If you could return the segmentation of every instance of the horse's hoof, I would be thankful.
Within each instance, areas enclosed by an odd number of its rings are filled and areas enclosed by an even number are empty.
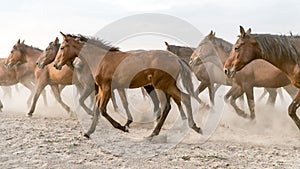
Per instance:
[[[256,124],[256,119],[254,118],[255,119],[250,118],[250,122],[248,122],[252,125]]]
[[[201,128],[196,126],[195,124],[192,128],[193,130],[200,134],[203,134],[203,132]]]
[[[84,137],[87,137],[85,138],[90,139],[90,136],[86,133],[85,132]]]
[[[76,111],[72,111],[71,109],[70,114],[70,118],[75,119],[77,118],[77,116],[75,112]]]
[[[127,132],[129,133],[129,126],[126,126],[125,124],[124,128],[125,129],[122,131]]]
[[[28,117],[32,117],[32,113],[28,113],[27,116]]]

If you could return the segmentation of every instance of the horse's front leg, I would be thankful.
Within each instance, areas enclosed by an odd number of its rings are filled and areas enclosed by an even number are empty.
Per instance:
[[[254,97],[253,90],[253,86],[250,86],[246,88],[245,91],[247,98],[248,105],[250,112],[250,119],[253,120],[255,119],[255,108]]]

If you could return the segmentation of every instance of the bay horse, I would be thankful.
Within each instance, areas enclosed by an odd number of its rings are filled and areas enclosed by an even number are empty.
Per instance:
[[[95,88],[95,85],[94,80],[90,72],[91,72],[88,66],[83,63],[80,59],[76,59],[78,60],[75,60],[70,68],[74,71],[74,75],[75,77],[78,81],[81,86],[79,90],[80,94],[79,102],[81,106],[88,114],[93,115],[92,110],[91,110],[86,106],[84,102],[87,98],[90,95],[96,90],[97,93],[97,88]],[[52,61],[53,62],[59,49],[60,45],[58,38],[57,38],[52,42],[50,42],[48,46],[41,56],[38,58],[36,63],[38,68],[42,69],[47,65],[52,64],[50,69],[54,69]],[[132,116],[129,110],[127,100],[125,93],[125,91],[120,89],[121,90],[118,90],[124,108],[127,115],[128,119],[126,126],[130,127],[129,126],[132,121]],[[117,107],[116,100],[112,96],[112,101],[115,109],[115,111]]]
[[[60,32],[64,39],[54,62],[54,66],[58,69],[61,69],[63,65],[68,64],[70,65],[75,58],[79,57],[85,60],[90,67],[98,67],[97,69],[91,68],[94,79],[98,87],[97,102],[97,108],[93,117],[93,121],[90,128],[84,136],[88,138],[95,130],[98,120],[100,112],[114,127],[123,131],[128,132],[128,128],[122,125],[109,116],[106,110],[107,104],[111,96],[111,92],[113,89],[136,88],[142,87],[150,84],[156,89],[162,90],[166,95],[167,103],[157,124],[149,138],[158,135],[165,120],[171,108],[170,99],[172,97],[180,110],[181,108],[181,101],[186,105],[187,114],[189,127],[196,131],[198,133],[202,133],[201,128],[196,125],[193,118],[190,95],[197,98],[194,93],[190,70],[187,64],[185,63],[175,55],[167,51],[157,50],[134,52],[122,52],[117,48],[104,43],[100,40],[90,42],[83,39],[90,39],[82,36],[77,36],[68,34],[66,35]],[[176,80],[180,74],[184,88],[187,90],[188,94],[181,91],[179,89],[176,85]],[[196,101],[200,101],[199,97]]]
[[[230,97],[230,103],[233,107],[237,113],[239,115],[245,118],[255,119],[255,109],[253,89],[255,87],[264,87],[269,92],[271,97],[269,97],[268,102],[274,105],[276,97],[276,93],[277,93],[275,88],[284,87],[289,94],[290,94],[292,98],[295,94],[295,89],[289,85],[290,82],[286,75],[278,69],[270,64],[262,60],[258,60],[246,66],[243,70],[236,74],[235,78],[223,80],[225,78],[226,78],[222,72],[218,72],[219,76],[223,76],[219,82],[223,82],[222,85],[228,85],[232,86],[230,90],[225,94],[225,100],[228,100]],[[195,51],[191,57],[191,63],[194,67],[203,63],[209,62],[213,63],[218,66],[218,70],[222,70],[224,64],[229,55],[233,45],[230,43],[220,38],[216,37],[212,30],[200,43],[199,47]],[[248,105],[250,112],[250,116],[247,114],[236,105],[236,99],[244,94],[242,93],[246,93]]]
[[[233,47],[231,51],[230,55],[227,59],[224,66],[224,73],[230,78],[234,77],[241,71],[245,69],[247,64],[251,64],[255,61],[253,60],[262,59],[277,67],[279,69],[285,74],[293,85],[299,89],[300,87],[300,64],[299,60],[300,46],[300,37],[294,36],[277,35],[265,34],[251,34],[251,28],[246,31],[240,25],[240,33],[239,37]],[[299,118],[296,113],[296,111],[300,104],[300,89],[291,104],[289,105],[288,112],[289,115],[293,120],[300,130],[300,122]],[[268,74],[263,74],[264,78],[270,80],[270,72],[266,73]],[[279,77],[274,77],[276,81]]]
[[[42,55],[43,51],[37,48],[26,45],[23,40],[21,44],[19,40],[13,47],[11,53],[6,60],[6,66],[10,68],[17,64],[21,65],[26,64],[30,65],[31,69],[34,70],[34,74],[37,81],[35,88],[35,91],[32,103],[29,111],[27,116],[32,116],[36,106],[37,101],[41,93],[47,85],[50,85],[52,91],[56,99],[60,104],[68,113],[72,113],[70,107],[61,100],[59,85],[72,85],[72,77],[73,71],[66,66],[60,71],[56,70],[53,66],[49,66],[45,69],[39,69],[36,64],[38,57]]]

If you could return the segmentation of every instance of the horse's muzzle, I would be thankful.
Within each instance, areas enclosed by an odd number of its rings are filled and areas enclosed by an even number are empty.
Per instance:
[[[10,62],[6,62],[4,63],[6,67],[10,69],[11,67],[12,69],[12,64]]]
[[[229,69],[231,68],[224,68],[224,72],[227,77],[229,78],[233,78],[235,76],[236,72],[233,68]]]
[[[44,66],[44,62],[36,62],[36,66],[37,64],[38,68],[43,69],[45,65]]]
[[[55,63],[54,66],[56,69],[61,70],[62,66],[60,63],[59,61],[59,63]]]

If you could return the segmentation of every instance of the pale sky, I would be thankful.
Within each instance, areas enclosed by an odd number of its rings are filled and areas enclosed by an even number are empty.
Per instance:
[[[121,18],[136,14],[149,13],[156,13],[167,14],[184,20],[195,26],[201,32],[205,35],[212,30],[217,32],[217,36],[234,43],[239,32],[239,25],[244,26],[247,30],[250,26],[253,32],[260,33],[286,34],[291,31],[295,34],[300,33],[300,2],[296,0],[269,0],[265,1],[261,0],[244,1],[238,0],[147,0],[143,1],[139,0],[65,0],[9,0],[9,1],[0,1],[0,57],[7,58],[11,49],[18,39],[25,40],[26,44],[35,46],[44,49],[50,41],[57,37],[61,39],[59,31],[70,33],[88,35],[93,35],[103,27]],[[157,47],[164,49],[163,42]],[[164,40],[159,38],[155,40]]]

